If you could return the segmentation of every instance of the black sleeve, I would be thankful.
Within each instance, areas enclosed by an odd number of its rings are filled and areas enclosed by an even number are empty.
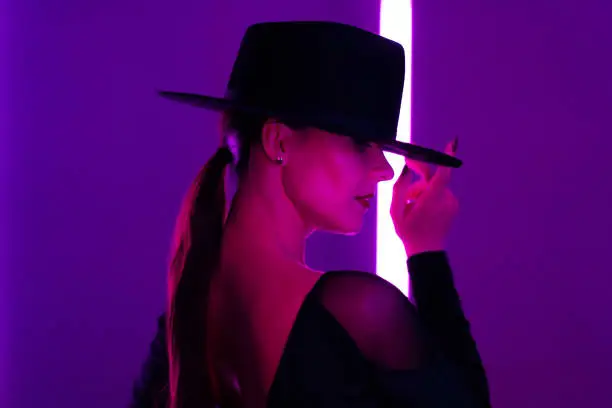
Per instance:
[[[408,267],[411,279],[412,292],[421,322],[429,333],[433,335],[445,356],[462,369],[476,399],[478,407],[490,407],[489,387],[484,367],[474,339],[470,331],[470,325],[463,312],[459,296],[456,289],[448,259],[445,252],[430,252],[414,255],[408,259]]]
[[[360,378],[368,378],[373,382],[360,384],[367,389],[374,384],[372,394],[377,403],[350,406],[453,408],[485,408],[489,406],[481,402],[486,389],[486,379],[466,371],[464,362],[456,363],[465,356],[445,356],[447,350],[441,350],[440,345],[448,349],[448,344],[437,345],[437,336],[455,336],[447,340],[451,344],[464,333],[455,334],[458,321],[441,313],[426,313],[433,308],[442,307],[442,312],[463,316],[457,302],[452,303],[452,296],[445,294],[448,282],[440,282],[442,287],[433,286],[422,296],[421,285],[414,289],[418,298],[424,302],[422,312],[417,309],[396,287],[378,276],[360,272],[327,273],[315,291],[319,301],[347,333],[351,341],[340,345],[336,344],[338,336],[332,336],[331,347],[341,356],[345,356],[355,345],[361,356],[345,364],[345,368],[357,373],[362,365],[358,362],[364,360],[368,372]],[[420,257],[410,260],[420,262],[415,269],[430,273],[433,280],[438,268],[433,259]],[[449,301],[455,307],[427,303],[430,301],[437,302],[437,294],[444,295],[443,303]],[[484,389],[478,388],[481,380],[485,380]],[[427,314],[422,322],[421,312]],[[448,322],[449,328],[444,327]]]
[[[140,378],[136,381],[133,387],[132,400],[129,406],[131,408],[166,408],[168,397],[169,367],[166,343],[165,315],[158,317],[158,329],[155,337],[150,346],[149,354],[142,368],[141,374]]]

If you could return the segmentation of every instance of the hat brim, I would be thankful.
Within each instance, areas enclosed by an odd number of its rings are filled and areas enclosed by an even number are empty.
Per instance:
[[[236,110],[248,113],[263,114],[274,116],[274,112],[268,112],[262,109],[255,107],[240,105],[231,99],[215,97],[197,94],[167,91],[158,91],[159,95],[167,99],[201,108],[217,111],[221,111]],[[385,151],[396,154],[415,160],[445,167],[458,168],[462,166],[462,161],[453,156],[428,148],[413,144],[395,140],[381,145],[381,148]]]
[[[462,161],[453,156],[431,149],[409,143],[398,141],[394,141],[382,145],[381,148],[385,151],[400,155],[416,161],[424,162],[440,166],[454,168],[458,168],[462,166]]]
[[[202,108],[219,111],[222,111],[230,109],[237,108],[235,102],[229,99],[190,93],[175,92],[169,91],[158,91],[158,94],[162,97],[174,101]]]

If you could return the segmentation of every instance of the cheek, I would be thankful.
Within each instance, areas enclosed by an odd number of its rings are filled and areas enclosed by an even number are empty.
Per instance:
[[[348,216],[355,218],[352,213],[356,208],[355,196],[363,193],[366,171],[364,162],[360,154],[350,153],[337,153],[314,155],[308,160],[303,159],[287,167],[285,172],[286,176],[284,182],[287,195],[302,216],[310,222],[323,229],[343,229],[342,225],[335,225],[345,223],[342,219]]]
[[[363,172],[361,164],[356,155],[329,154],[315,157],[311,160],[302,162],[295,169],[295,179],[300,180],[300,185],[301,195],[305,198],[312,195],[317,197],[321,201],[329,202],[329,203],[346,199],[348,195],[354,195],[363,176]]]

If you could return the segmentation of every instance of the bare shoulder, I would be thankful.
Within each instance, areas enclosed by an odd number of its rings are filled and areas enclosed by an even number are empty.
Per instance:
[[[350,335],[367,358],[380,365],[392,368],[407,368],[416,365],[421,347],[415,308],[401,291],[384,279],[372,274],[361,272],[344,271],[327,273],[319,288],[320,300],[325,307],[338,321]]]

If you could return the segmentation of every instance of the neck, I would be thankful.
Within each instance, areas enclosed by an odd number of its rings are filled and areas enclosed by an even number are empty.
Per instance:
[[[305,242],[307,237],[312,231],[304,224],[291,203],[285,196],[280,197],[269,194],[265,187],[251,184],[243,183],[235,194],[225,228],[224,237],[225,242],[240,247],[248,247],[262,254],[275,256],[305,266]]]

